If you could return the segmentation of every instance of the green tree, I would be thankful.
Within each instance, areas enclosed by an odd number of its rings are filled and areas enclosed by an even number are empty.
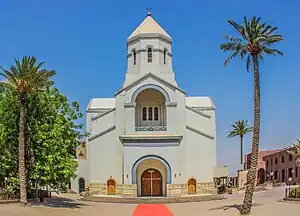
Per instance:
[[[34,189],[38,186],[49,186],[53,189],[60,191],[65,189],[70,179],[75,177],[75,172],[78,165],[75,159],[75,150],[80,144],[79,140],[87,136],[82,132],[83,124],[76,123],[84,116],[79,110],[79,106],[78,102],[74,102],[70,105],[68,99],[64,96],[55,88],[48,88],[38,93],[32,94],[28,97],[28,101],[26,107],[26,125],[25,129],[27,145],[25,156],[27,176],[26,174],[27,189]],[[15,106],[15,100],[9,91],[0,92],[0,148],[5,150],[0,157],[0,188],[6,185],[12,193],[18,196],[19,183],[18,174],[18,139],[14,134],[18,134],[19,114],[20,105]]]
[[[252,150],[251,163],[247,178],[247,186],[241,212],[241,214],[249,214],[252,206],[252,199],[254,190],[256,174],[256,169],[258,157],[260,129],[260,84],[259,61],[264,59],[264,55],[267,54],[275,55],[277,54],[282,55],[284,54],[280,51],[271,47],[275,43],[283,40],[282,36],[274,33],[278,28],[265,23],[260,22],[261,18],[254,17],[249,21],[245,16],[243,24],[238,24],[232,20],[227,21],[236,30],[240,37],[227,36],[225,37],[228,41],[228,42],[220,46],[221,50],[232,53],[225,62],[225,66],[235,57],[239,55],[242,60],[246,60],[246,66],[248,73],[252,62],[254,75],[254,118],[253,131]]]
[[[294,149],[291,151],[288,152],[293,155],[295,158],[297,163],[300,164],[300,139],[297,139],[295,144],[294,145]]]
[[[248,127],[247,121],[241,120],[239,120],[235,122],[234,123],[232,126],[232,130],[228,132],[227,138],[232,138],[238,136],[240,137],[240,163],[243,164],[243,139],[245,135],[253,131],[253,128],[249,126]]]
[[[15,96],[20,106],[19,131],[19,167],[20,189],[20,202],[23,204],[27,204],[26,174],[25,154],[26,152],[26,139],[25,135],[26,117],[25,115],[26,111],[26,106],[28,101],[28,97],[32,94],[52,85],[54,83],[50,79],[55,73],[55,71],[49,71],[45,69],[42,69],[44,62],[37,64],[35,57],[29,57],[25,56],[22,60],[15,60],[15,65],[13,65],[8,69],[0,68],[4,71],[0,75],[4,76],[7,80],[7,82],[2,82],[1,85],[10,90]]]

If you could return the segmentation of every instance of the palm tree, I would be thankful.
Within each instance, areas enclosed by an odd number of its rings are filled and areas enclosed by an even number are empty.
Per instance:
[[[253,66],[254,76],[254,116],[253,133],[252,148],[251,163],[247,178],[247,186],[241,211],[241,214],[249,214],[252,206],[252,200],[254,189],[259,146],[260,126],[260,83],[259,60],[263,60],[265,54],[277,55],[275,54],[283,55],[283,53],[278,50],[270,47],[275,43],[283,40],[282,36],[274,33],[278,28],[265,23],[260,22],[261,18],[253,17],[250,21],[244,16],[244,22],[240,25],[231,19],[227,22],[239,33],[239,37],[228,36],[224,37],[229,41],[219,47],[225,52],[229,51],[233,53],[225,60],[225,66],[236,56],[240,55],[241,59],[246,61],[246,68],[249,73],[251,62]]]
[[[228,134],[227,138],[232,138],[238,136],[240,137],[240,161],[242,165],[243,163],[243,139],[244,135],[253,131],[253,128],[249,126],[248,127],[247,121],[241,120],[239,120],[235,122],[234,123],[232,126],[232,130],[228,132]]]
[[[0,73],[3,76],[7,79],[6,82],[1,82],[0,86],[4,87],[6,90],[10,91],[15,95],[20,107],[19,134],[19,168],[20,190],[20,202],[23,204],[27,204],[26,177],[25,159],[26,145],[25,133],[26,119],[26,108],[27,100],[29,95],[37,92],[47,87],[52,85],[54,83],[49,78],[55,75],[55,71],[49,71],[45,69],[42,69],[44,62],[36,64],[36,58],[25,56],[21,61],[17,59],[15,61],[15,65],[11,66],[8,70],[1,67],[3,73]]]

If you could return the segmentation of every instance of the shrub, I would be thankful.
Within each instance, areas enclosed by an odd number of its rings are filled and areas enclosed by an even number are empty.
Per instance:
[[[290,193],[289,197],[292,198],[300,198],[300,187],[296,187],[298,188],[293,188]]]

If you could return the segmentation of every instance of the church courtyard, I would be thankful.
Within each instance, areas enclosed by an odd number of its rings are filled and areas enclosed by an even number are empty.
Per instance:
[[[140,216],[144,215],[163,216],[169,215],[164,212],[159,213],[159,212],[148,214],[142,214],[138,209],[146,209],[147,207],[139,205],[127,204],[114,204],[90,202],[75,201],[73,196],[73,200],[68,198],[55,198],[47,201],[41,205],[38,203],[27,207],[23,207],[18,204],[4,204],[0,205],[0,215],[11,216],[40,216],[38,215],[48,216],[52,215],[59,216],[79,216],[83,215],[96,216],[104,215],[102,216]],[[152,205],[151,208],[163,209],[168,208],[173,215],[180,216],[182,215],[197,216],[203,215],[208,216],[214,216],[239,215],[238,209],[243,197],[243,192],[240,193],[236,193],[230,196],[225,200],[208,202],[175,204],[159,205],[158,206]],[[254,206],[251,215],[258,216],[263,216],[270,215],[274,216],[289,215],[293,215],[300,210],[300,204],[294,203],[284,203],[280,201],[282,199],[284,192],[284,188],[283,187],[255,193],[254,198]]]

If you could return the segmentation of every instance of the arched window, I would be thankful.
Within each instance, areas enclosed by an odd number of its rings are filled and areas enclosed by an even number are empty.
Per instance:
[[[278,163],[277,158],[276,156],[275,160],[275,164],[277,164]]]
[[[147,120],[147,109],[148,108],[144,107],[142,109],[142,120],[145,121]]]
[[[166,64],[167,50],[165,48],[164,53],[164,64]]]
[[[136,50],[133,50],[133,65],[136,65]]]
[[[153,120],[153,116],[151,115],[153,115],[153,111],[152,107],[149,107],[148,110],[148,120],[151,121]]]
[[[159,118],[159,114],[158,107],[155,107],[154,110],[154,120],[157,121],[158,121]]]
[[[147,51],[148,55],[148,63],[151,63],[152,61],[152,48],[149,47]]]
[[[83,178],[79,178],[79,193],[86,191],[85,190],[85,179]]]

